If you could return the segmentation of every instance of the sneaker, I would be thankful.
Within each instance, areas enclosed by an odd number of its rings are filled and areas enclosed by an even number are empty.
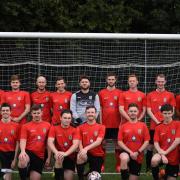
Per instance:
[[[105,168],[104,163],[101,168],[101,172],[104,172],[105,170]]]

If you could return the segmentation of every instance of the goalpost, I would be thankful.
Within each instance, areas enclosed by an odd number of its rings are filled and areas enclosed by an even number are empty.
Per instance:
[[[5,90],[9,89],[9,79],[12,74],[20,74],[22,81],[22,88],[31,92],[35,89],[35,81],[38,74],[46,76],[48,80],[48,89],[52,91],[55,90],[55,81],[57,76],[64,76],[67,81],[67,88],[72,91],[79,90],[78,79],[81,74],[85,74],[89,76],[91,80],[91,86],[93,90],[98,91],[106,86],[105,81],[105,77],[108,72],[115,72],[118,76],[118,80],[117,87],[124,90],[128,89],[127,82],[127,76],[132,73],[135,73],[139,78],[139,89],[145,92],[149,92],[155,88],[154,82],[155,80],[155,76],[159,73],[164,73],[167,77],[167,89],[175,93],[179,93],[180,85],[180,35],[172,34],[120,34],[86,33],[30,33],[0,32],[0,88]]]

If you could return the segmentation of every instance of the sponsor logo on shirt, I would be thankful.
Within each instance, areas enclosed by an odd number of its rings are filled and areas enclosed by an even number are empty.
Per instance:
[[[14,135],[15,131],[14,133],[14,130],[11,130],[11,134]]]
[[[175,129],[172,129],[171,133],[174,135],[175,135],[176,131]]]
[[[166,97],[163,99],[164,103],[168,102],[167,101],[167,98]]]
[[[117,100],[119,98],[116,96],[114,96],[114,100]]]
[[[151,101],[155,102],[157,101],[157,100],[156,98]]]
[[[92,100],[92,96],[89,96],[89,99]]]
[[[56,136],[61,137],[62,137],[62,134],[59,134]]]
[[[83,135],[87,134],[87,132],[83,132]]]
[[[129,97],[124,98],[127,100],[128,100],[132,99]]]
[[[160,136],[162,136],[166,134],[167,133],[160,133]]]
[[[37,132],[35,131],[37,130],[34,129],[30,130],[30,132]]]
[[[46,102],[50,101],[49,100],[49,97],[46,97]]]

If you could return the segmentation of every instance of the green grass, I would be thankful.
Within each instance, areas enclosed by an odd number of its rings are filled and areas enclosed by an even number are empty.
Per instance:
[[[108,153],[106,157],[105,168],[105,173],[115,173],[115,159],[113,153]],[[111,180],[109,179],[116,180],[120,180],[120,174],[110,174],[112,175],[103,174],[102,177],[103,180]],[[143,172],[145,172],[145,167],[144,163],[143,163],[141,171],[142,173],[139,179],[142,180],[152,180],[152,176],[151,175],[147,175]],[[54,178],[52,176],[53,173],[49,173],[47,174],[48,173],[44,174],[43,173],[42,180],[53,180]],[[19,180],[19,177],[18,173],[14,173],[13,176],[13,180]],[[78,179],[76,175],[75,176],[75,180],[77,180]],[[177,179],[180,180],[180,177]]]

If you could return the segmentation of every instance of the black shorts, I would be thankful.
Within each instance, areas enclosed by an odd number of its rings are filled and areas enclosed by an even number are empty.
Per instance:
[[[154,138],[155,130],[149,130],[150,138],[149,144],[150,142],[150,144],[154,144]]]
[[[106,128],[105,137],[105,139],[117,139],[118,137],[118,133],[119,129],[117,128]]]
[[[15,155],[15,151],[11,151],[7,152],[0,151],[0,156],[1,168],[10,169],[11,169],[11,164],[13,160]]]
[[[101,173],[101,169],[103,162],[104,162],[103,157],[99,156],[94,156],[89,153],[87,154],[88,158],[88,161],[86,161],[90,164],[89,165],[90,172],[95,171],[99,172],[100,173]]]
[[[43,167],[44,165],[44,161],[43,159],[39,157],[35,154],[32,152],[28,150],[26,150],[26,152],[28,155],[30,159],[29,166],[28,164],[28,169],[29,173],[31,171],[35,171],[39,173],[40,174],[42,174]]]
[[[141,164],[137,162],[137,161],[130,158],[130,160],[128,164],[129,168],[129,173],[133,175],[140,176],[141,166]]]
[[[173,165],[167,164],[165,170],[167,176],[170,176],[176,178],[178,177],[179,167],[179,165]]]
[[[76,160],[71,158],[67,156],[67,157],[64,158],[63,165],[63,169],[68,170],[76,171],[75,170],[75,168]]]

